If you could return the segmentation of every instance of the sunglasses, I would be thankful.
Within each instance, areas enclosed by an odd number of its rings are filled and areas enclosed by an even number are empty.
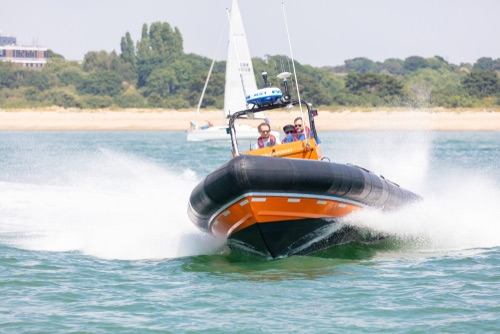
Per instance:
[[[293,131],[286,131],[285,134],[289,134],[293,133]]]
[[[295,124],[297,125],[293,125],[296,127],[302,127],[302,124]]]

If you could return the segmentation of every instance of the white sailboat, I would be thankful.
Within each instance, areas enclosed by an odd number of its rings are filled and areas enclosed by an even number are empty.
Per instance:
[[[229,37],[226,64],[226,80],[225,85],[224,108],[225,116],[227,117],[238,111],[247,109],[246,97],[249,92],[253,92],[257,90],[256,82],[246,36],[238,5],[237,1],[233,0],[231,5],[230,22]]]
[[[235,112],[247,109],[246,97],[249,93],[257,90],[256,82],[246,36],[237,0],[232,0],[231,9],[229,17],[230,23],[229,35],[226,64],[226,76],[224,100],[224,111],[223,118],[226,119]],[[187,131],[187,141],[230,140],[230,136],[227,132],[227,125],[191,129]],[[256,140],[259,136],[257,128],[244,124],[240,124],[235,127],[239,139],[252,139]],[[261,113],[254,118],[265,119],[265,115]],[[279,138],[279,132],[272,132],[275,137]],[[198,115],[203,93],[197,111]]]

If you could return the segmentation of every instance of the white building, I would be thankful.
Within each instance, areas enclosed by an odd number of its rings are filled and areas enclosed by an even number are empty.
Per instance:
[[[48,56],[48,50],[49,49],[35,46],[22,46],[16,45],[16,38],[12,37],[0,36],[0,61],[11,62],[32,69],[40,69],[46,64]]]

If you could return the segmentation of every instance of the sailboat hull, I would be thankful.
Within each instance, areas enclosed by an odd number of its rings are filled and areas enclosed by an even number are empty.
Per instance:
[[[228,140],[231,138],[227,132],[227,126],[215,126],[204,129],[195,129],[187,131],[187,141],[197,141],[218,140]],[[254,135],[255,138],[255,132]]]
[[[187,141],[200,141],[221,140],[225,140],[229,141],[231,139],[229,134],[227,132],[227,126],[214,126],[206,129],[202,129],[190,130],[187,131]],[[236,125],[235,130],[237,134],[239,139],[250,140],[257,141],[260,135],[257,128],[246,125]],[[272,133],[276,138],[279,138],[280,134],[274,131],[270,133]]]

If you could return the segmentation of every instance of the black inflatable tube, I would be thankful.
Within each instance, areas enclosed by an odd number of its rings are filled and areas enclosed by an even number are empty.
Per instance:
[[[193,189],[190,199],[188,213],[192,221],[200,228],[204,230],[208,230],[208,221],[213,214],[223,206],[248,192],[263,192],[298,193],[304,194],[339,197],[369,206],[386,210],[390,210],[420,199],[417,195],[360,167],[321,161],[242,155],[232,159],[210,174]]]

